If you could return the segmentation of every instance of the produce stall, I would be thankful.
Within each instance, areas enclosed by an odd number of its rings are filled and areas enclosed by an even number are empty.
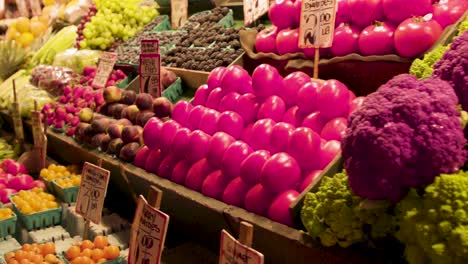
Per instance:
[[[460,264],[468,262],[465,230],[467,226],[466,190],[468,101],[467,88],[468,0],[342,0],[326,1],[304,0],[249,1],[57,0],[8,1],[0,12],[0,263],[245,263],[246,258],[258,263],[357,263]]]

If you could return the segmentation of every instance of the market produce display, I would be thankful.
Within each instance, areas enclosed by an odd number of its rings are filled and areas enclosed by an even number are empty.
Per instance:
[[[12,196],[11,200],[21,213],[26,214],[31,214],[51,209],[58,208],[59,204],[55,201],[56,199],[52,194],[45,192],[43,188],[34,188],[28,191],[23,190],[19,191],[17,195]]]
[[[314,179],[308,174],[317,175],[316,170],[322,170],[335,156],[341,150],[339,141],[346,128],[346,117],[358,106],[360,99],[355,99],[353,94],[341,83],[335,80],[324,81],[312,80],[303,72],[294,72],[283,79],[272,66],[264,64],[257,67],[252,76],[239,66],[219,67],[212,71],[206,84],[198,89],[191,104],[183,101],[176,104],[172,113],[172,120],[164,122],[157,118],[151,118],[143,129],[143,139],[146,146],[136,154],[135,165],[164,178],[169,179],[208,196],[251,211],[289,225],[293,225],[288,206],[298,197],[300,191]]]
[[[432,75],[434,68],[434,64],[438,62],[442,57],[449,47],[450,43],[447,45],[439,45],[430,51],[431,52],[426,53],[422,59],[415,59],[412,64],[409,72],[419,78],[424,78],[429,77]],[[468,17],[458,26],[457,31],[458,31],[457,36],[459,36],[465,32],[468,28]]]
[[[69,85],[63,88],[63,94],[59,98],[58,102],[54,104],[45,104],[41,112],[47,119],[47,124],[58,130],[64,131],[70,136],[74,134],[75,129],[80,121],[79,114],[82,109],[87,108],[93,110],[99,110],[101,106],[105,103],[103,95],[103,89],[94,89],[92,86],[92,82],[96,74],[97,67],[93,66],[86,66],[83,71],[83,75],[80,77],[79,84]],[[120,69],[112,72],[106,85],[107,86],[111,86],[126,78],[126,76]]]
[[[68,86],[79,81],[79,75],[69,68],[54,66],[41,65],[34,68],[31,73],[31,83],[36,86],[46,91],[55,96],[61,95],[63,93],[63,89]]]
[[[42,263],[59,264],[63,264],[64,262],[58,258],[55,254],[56,254],[55,244],[52,242],[48,242],[41,244],[26,244],[28,243],[22,245],[21,249],[13,252],[9,252],[5,254],[5,260],[7,264],[22,263]]]
[[[97,11],[93,17],[89,18],[85,18],[85,20],[89,19],[82,30],[83,37],[79,44],[79,48],[87,48],[105,50],[109,49],[114,43],[119,40],[126,41],[135,35],[143,26],[151,21],[159,13],[156,9],[156,4],[149,6],[143,3],[146,1],[138,0],[119,1],[115,0],[97,0],[96,5]],[[94,11],[90,9],[90,16]]]
[[[26,48],[33,44],[34,40],[44,34],[45,34],[48,28],[49,20],[49,16],[45,16],[37,17],[37,16],[30,19],[25,17],[20,17],[10,24],[5,36],[7,40],[14,40],[24,48]]]
[[[74,177],[78,177],[78,179],[79,179],[81,175],[77,175],[80,173],[79,169],[80,168],[76,165],[65,166],[61,165],[52,164],[45,168],[40,171],[40,177],[48,181],[51,181],[55,179],[65,179]]]
[[[4,138],[0,138],[0,162],[2,162],[6,159],[12,159],[16,157],[17,155],[17,154],[13,145],[8,141]]]
[[[109,245],[107,237],[103,236],[96,236],[94,241],[87,240],[83,240],[80,244],[75,245],[71,247],[66,251],[64,255],[66,259],[72,263],[104,263],[111,260],[117,259],[120,255],[120,248],[114,245]]]
[[[415,58],[420,56],[430,49],[440,36],[444,28],[456,22],[468,8],[468,3],[463,0],[444,1],[432,4],[431,0],[417,0],[413,1],[395,0],[339,0],[338,5],[333,42],[331,48],[321,49],[321,57],[328,57],[344,56],[355,53],[367,56],[396,54],[405,58]],[[258,33],[255,46],[257,52],[268,53],[276,53],[280,55],[303,52],[306,57],[313,58],[315,53],[313,48],[303,49],[298,47],[299,28],[302,1],[282,0],[273,2],[269,11],[269,17],[273,26]]]
[[[9,218],[13,216],[14,215],[12,210],[9,208],[0,208],[0,220],[4,220]]]
[[[144,93],[137,94],[130,90],[122,90],[113,86],[104,89],[103,95],[106,103],[100,110],[99,113],[94,113],[91,109],[87,108],[82,109],[79,114],[80,121],[74,133],[75,139],[80,142],[85,142],[109,154],[118,156],[121,159],[128,162],[132,162],[142,143],[143,128],[152,117],[166,118],[171,114],[173,105],[166,97],[154,98],[150,94]]]
[[[5,204],[10,202],[9,196],[18,192],[26,190],[34,189],[37,191],[40,189],[44,189],[45,187],[44,183],[40,180],[35,180],[31,176],[27,174],[26,168],[22,165],[11,159],[6,159],[0,163],[0,201]]]
[[[74,49],[69,49],[55,55],[53,63],[54,66],[58,66],[71,68],[75,72],[79,73],[83,72],[85,67],[93,66],[97,66],[98,61],[101,54],[101,52],[96,50],[88,50],[84,49],[80,50]]]

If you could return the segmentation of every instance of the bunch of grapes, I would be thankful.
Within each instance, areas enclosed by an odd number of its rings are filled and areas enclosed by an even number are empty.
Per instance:
[[[83,39],[79,41],[79,47],[82,48],[106,50],[110,48],[115,41],[119,40],[126,41],[133,36],[155,17],[158,13],[155,5],[150,6],[142,5],[143,0],[129,0],[125,1],[115,0],[96,0],[97,14],[91,18],[90,22],[86,23],[82,32],[84,37]]]
[[[77,49],[78,48],[80,47],[79,42],[80,44],[80,41],[84,40],[83,29],[84,31],[85,26],[91,19],[91,17],[95,16],[97,12],[97,9],[95,5],[93,3],[89,8],[87,15],[82,18],[78,27],[77,32],[78,34],[75,45]]]

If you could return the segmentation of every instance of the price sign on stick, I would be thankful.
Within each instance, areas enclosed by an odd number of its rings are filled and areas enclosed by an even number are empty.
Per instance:
[[[31,0],[29,1],[33,17],[34,16],[40,16],[42,12],[41,5],[41,4],[40,0]]]
[[[106,84],[112,71],[117,59],[117,53],[109,52],[103,52],[100,57],[97,69],[96,75],[91,85],[101,88],[105,87]]]
[[[161,73],[160,69],[161,65],[161,58],[159,54],[140,54],[140,65],[139,69],[140,79],[139,78],[140,84],[140,93],[148,93],[156,97],[162,97],[161,80]]]
[[[17,96],[16,87],[16,83],[14,79],[13,82],[13,94],[14,98],[13,107],[12,117],[14,125],[14,128],[16,139],[21,148],[23,148],[24,138],[24,133],[22,120],[21,115],[20,107]]]
[[[171,0],[171,23],[173,28],[176,29],[184,25],[187,20],[188,12],[188,0]]]
[[[256,20],[260,18],[263,15],[268,12],[269,8],[269,0],[243,0],[244,19],[244,23],[246,26],[251,24]]]
[[[240,234],[239,241],[229,234],[226,230],[222,230],[221,236],[219,264],[264,264],[264,258],[263,254],[251,248],[252,241],[253,237],[253,226],[250,224],[245,222],[241,222],[240,229]]]
[[[137,206],[137,210],[132,226],[129,259],[129,263],[134,264],[156,264],[160,263],[161,256],[164,245],[169,220],[169,216],[160,211],[159,209],[162,193],[158,188],[150,187],[149,204],[140,194]]]
[[[326,48],[331,46],[333,40],[335,19],[337,7],[337,0],[303,0],[302,4],[300,21],[299,40],[299,47],[303,48],[314,47]]]
[[[29,17],[29,13],[28,8],[26,1],[27,0],[16,0],[16,5],[19,12],[22,17]]]
[[[85,161],[82,172],[82,179],[77,198],[76,207],[76,211],[85,218],[97,224],[99,224],[101,220],[104,201],[106,194],[110,176],[110,172],[100,167]]]
[[[159,49],[159,41],[156,39],[144,39],[142,40],[141,41],[141,54],[160,54]]]

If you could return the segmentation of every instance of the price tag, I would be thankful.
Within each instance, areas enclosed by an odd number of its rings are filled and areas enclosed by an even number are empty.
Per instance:
[[[30,5],[33,17],[34,16],[40,16],[42,12],[41,6],[41,2],[38,0],[29,0]]]
[[[269,8],[269,0],[243,0],[244,22],[245,25],[247,26],[251,24],[256,20],[260,18],[263,15],[268,12]]]
[[[101,88],[105,87],[106,84],[112,71],[117,59],[117,53],[109,52],[103,52],[100,57],[97,69],[96,75],[91,85]]]
[[[43,132],[42,123],[40,119],[40,113],[36,111],[33,111],[31,115],[32,128],[34,144],[37,147],[41,146],[43,141]]]
[[[24,140],[24,136],[23,125],[19,107],[19,105],[18,103],[14,103],[13,111],[12,114],[11,112],[13,121],[14,129],[17,140],[22,141]]]
[[[139,78],[140,84],[140,93],[148,93],[156,97],[162,97],[161,80],[161,75],[160,77],[161,71],[160,69],[161,65],[161,61],[160,54],[140,54],[140,64],[139,70],[140,80]]]
[[[101,220],[104,201],[106,194],[110,176],[110,172],[100,167],[85,161],[82,172],[82,179],[77,198],[76,207],[77,213],[97,224],[99,224]]]
[[[219,264],[264,264],[264,258],[263,254],[249,247],[244,245],[237,240],[226,231],[222,229],[221,236],[221,242],[220,251]]]
[[[136,230],[132,230],[132,232],[136,232],[136,235],[130,246],[129,263],[134,264],[147,264],[160,263],[161,256],[167,232],[169,220],[169,216],[152,206],[141,196],[140,196],[137,209],[135,222]]]
[[[159,47],[159,41],[156,39],[144,39],[142,40],[141,41],[141,54],[160,54]]]
[[[314,47],[319,47],[324,48],[331,47],[333,41],[335,20],[337,7],[337,0],[303,0],[302,4],[299,37],[299,47],[303,48]]]
[[[173,28],[176,29],[184,25],[187,20],[188,12],[188,0],[171,0],[171,23]]]

